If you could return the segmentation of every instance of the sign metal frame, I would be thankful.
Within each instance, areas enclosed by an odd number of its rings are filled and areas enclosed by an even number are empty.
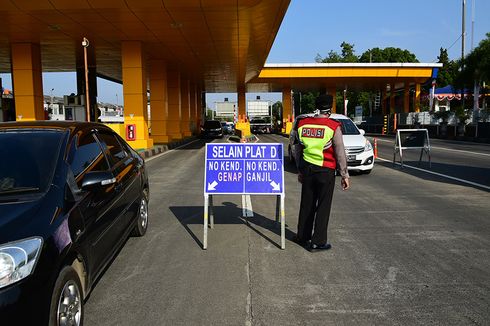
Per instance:
[[[403,169],[403,151],[405,150],[420,149],[420,155],[418,163],[419,167],[424,153],[428,156],[429,168],[431,168],[431,164],[430,145],[428,130],[426,129],[397,129],[396,137],[395,139],[393,159],[393,165],[396,161],[396,154],[398,153],[400,157],[400,164]],[[408,146],[402,143],[402,133],[412,133],[414,132],[423,133],[424,135],[423,145],[412,145]]]
[[[213,196],[216,195],[272,195],[276,196],[276,213],[275,222],[280,223],[281,235],[281,249],[285,250],[285,204],[284,169],[284,144],[280,143],[260,143],[260,146],[279,146],[280,148],[277,154],[279,158],[269,159],[264,159],[271,161],[271,160],[280,161],[281,177],[280,184],[280,192],[246,192],[246,185],[245,176],[243,176],[243,186],[241,192],[209,192],[207,179],[208,165],[208,148],[212,146],[226,145],[230,146],[232,144],[220,143],[207,143],[205,150],[205,163],[204,186],[204,200],[203,233],[203,249],[206,250],[208,243],[208,228],[214,229],[214,219]],[[240,160],[244,161],[248,160],[253,161],[259,161],[262,159],[254,158],[230,158],[230,161]],[[243,143],[234,143],[233,146],[249,146],[253,147],[259,145],[258,143],[251,144]],[[245,171],[245,162],[243,168]]]

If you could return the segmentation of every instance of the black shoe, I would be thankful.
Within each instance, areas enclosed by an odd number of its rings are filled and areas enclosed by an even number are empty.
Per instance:
[[[312,243],[309,247],[309,251],[311,252],[322,251],[328,250],[332,248],[331,244],[327,243],[326,243],[322,245],[317,245]]]

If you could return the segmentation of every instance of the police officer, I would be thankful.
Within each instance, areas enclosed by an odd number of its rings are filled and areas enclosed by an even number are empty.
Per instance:
[[[315,102],[318,114],[313,117],[307,117],[300,120],[297,126],[297,134],[299,143],[296,160],[299,172],[298,180],[302,185],[302,192],[296,241],[311,251],[327,250],[332,247],[327,240],[327,231],[332,200],[335,181],[335,169],[340,172],[342,189],[347,190],[350,185],[347,164],[340,123],[329,118],[331,111],[333,99],[332,95],[320,95]]]

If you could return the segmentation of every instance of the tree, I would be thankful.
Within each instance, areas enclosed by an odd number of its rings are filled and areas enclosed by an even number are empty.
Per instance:
[[[456,75],[455,82],[456,86],[461,87],[464,85],[473,85],[474,81],[475,81],[479,84],[485,81],[485,82],[489,81],[490,77],[490,33],[486,33],[487,38],[481,41],[477,47],[468,55],[464,59],[464,65],[462,70]],[[462,67],[462,62],[459,60],[459,67]]]
[[[419,62],[415,55],[408,50],[404,50],[397,48],[390,47],[382,49],[375,47],[377,48],[370,49],[364,52],[359,58],[359,62],[367,63],[371,62],[378,63],[415,63]]]
[[[279,129],[282,125],[282,118],[283,106],[281,101],[276,101],[272,106],[272,122],[275,129]]]
[[[341,55],[332,49],[325,58],[322,58],[320,54],[317,54],[315,61],[319,63],[343,63],[358,62],[358,58],[355,54],[354,48],[354,44],[351,44],[344,41],[340,44],[341,50]]]
[[[440,48],[440,53],[438,57],[438,62],[443,64],[443,68],[440,68],[436,82],[438,87],[443,87],[449,85],[453,85],[453,82],[458,72],[458,66],[456,62],[451,59],[450,61],[447,53],[447,49]]]

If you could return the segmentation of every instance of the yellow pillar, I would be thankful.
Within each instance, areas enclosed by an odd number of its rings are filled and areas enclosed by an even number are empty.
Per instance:
[[[11,48],[12,73],[16,115],[16,121],[22,121],[45,120],[43,103],[44,99],[43,96],[42,75],[41,56],[40,45],[31,43],[12,43]]]
[[[409,82],[405,82],[404,87],[404,112],[406,113],[410,112],[410,87]]]
[[[124,126],[130,125],[134,125],[136,129],[136,140],[127,142],[135,149],[144,149],[153,147],[153,140],[149,138],[148,127],[147,92],[147,81],[145,71],[145,66],[142,43],[138,41],[124,41],[122,44],[122,70],[123,84],[124,106]]]
[[[181,123],[181,131],[184,137],[188,137],[191,136],[190,127],[190,118],[191,112],[190,105],[190,81],[186,78],[181,78],[181,112],[182,116]]]
[[[197,104],[196,91],[196,87],[195,83],[191,82],[190,85],[189,89],[190,97],[190,130],[192,134],[196,134],[197,130],[196,123],[198,119],[197,116]]]
[[[183,137],[181,129],[181,88],[181,78],[180,71],[172,69],[167,71],[168,83],[167,82],[168,95],[168,108],[169,116],[167,125],[169,134],[173,140],[181,140]]]
[[[161,60],[154,60],[150,62],[150,90],[151,94],[150,98],[151,118],[151,137],[155,143],[168,143],[172,140],[167,131],[168,108],[167,89],[167,72],[166,63]]]
[[[294,118],[294,114],[292,105],[292,101],[291,88],[289,85],[284,85],[286,86],[283,86],[282,96],[283,110],[283,116],[284,118],[288,118],[286,122],[284,127],[285,129],[285,133],[289,134],[292,128],[292,122]]]
[[[385,85],[382,90],[382,96],[381,94],[382,104],[382,109],[383,115],[387,115],[389,114],[387,102],[387,86]]]
[[[395,84],[393,83],[391,84],[390,85],[390,111],[391,113],[395,113]]]
[[[247,114],[246,111],[246,94],[245,87],[239,87],[238,90],[238,113],[241,118],[242,119],[238,122],[245,122],[245,118]]]
[[[415,112],[420,112],[420,101],[421,87],[420,83],[417,82],[415,86],[416,86],[415,91]]]
[[[336,87],[334,86],[328,88],[328,94],[333,96],[332,111],[332,113],[337,113],[336,102]]]
[[[242,138],[245,137],[250,136],[251,134],[250,128],[250,124],[247,118],[246,111],[246,93],[245,88],[246,87],[242,86],[238,88],[238,110],[239,120],[236,124],[235,129],[238,130]]]
[[[197,132],[201,131],[200,130],[200,127],[202,123],[203,119],[202,114],[202,92],[201,87],[196,85],[196,102],[197,108],[196,106],[196,111],[197,121],[196,119]]]

